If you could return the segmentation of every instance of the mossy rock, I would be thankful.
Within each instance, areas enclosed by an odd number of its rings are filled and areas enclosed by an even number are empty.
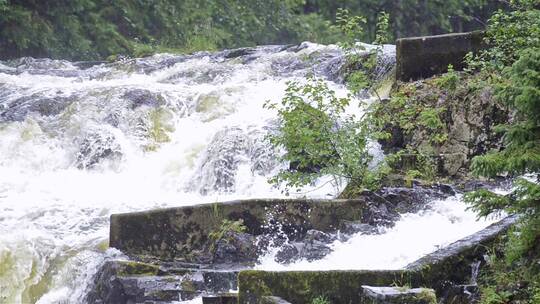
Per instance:
[[[144,263],[133,261],[116,261],[117,273],[118,276],[157,276],[160,272],[159,266],[151,264]]]

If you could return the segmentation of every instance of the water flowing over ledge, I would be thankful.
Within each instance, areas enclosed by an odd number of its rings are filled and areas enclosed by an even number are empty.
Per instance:
[[[105,260],[123,256],[119,251],[107,248],[109,214],[216,201],[256,197],[283,197],[282,193],[267,183],[267,178],[284,165],[277,162],[276,153],[264,141],[265,134],[275,129],[275,114],[261,107],[266,100],[280,100],[288,80],[301,79],[311,73],[324,77],[340,96],[347,94],[340,75],[343,54],[336,47],[304,43],[298,46],[272,46],[189,55],[157,55],[142,59],[127,59],[113,63],[91,64],[43,59],[24,58],[0,63],[0,276],[0,300],[12,303],[38,302],[42,303],[79,302],[87,291],[93,275]],[[419,214],[404,215],[394,228],[379,236],[357,236],[346,242],[333,243],[334,253],[320,262],[297,262],[286,269],[310,269],[399,267],[430,251],[486,226],[490,222],[476,222],[457,197],[434,204],[432,210]],[[328,185],[305,190],[309,197],[334,197],[339,189]],[[384,258],[378,253],[396,245],[396,240],[422,242],[413,252],[400,246]],[[386,46],[383,67],[393,66],[395,58],[393,46]],[[262,269],[285,269],[272,261],[271,254],[260,264]],[[440,235],[413,236],[424,233],[427,225],[431,232],[440,231]],[[356,254],[358,246],[370,249],[362,251],[362,260]]]

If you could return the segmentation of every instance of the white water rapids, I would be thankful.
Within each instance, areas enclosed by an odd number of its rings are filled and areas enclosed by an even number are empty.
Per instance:
[[[163,55],[90,66],[65,61],[24,59],[0,63],[0,303],[80,303],[87,291],[93,275],[104,260],[122,254],[108,248],[109,214],[242,198],[283,197],[282,193],[266,182],[282,165],[264,139],[275,123],[276,114],[261,107],[266,100],[280,101],[288,80],[304,78],[309,72],[325,77],[338,94],[345,95],[347,90],[337,82],[342,55],[338,48],[305,43],[298,47],[261,47],[241,52],[200,53],[192,56]],[[474,216],[456,196],[445,201],[433,202],[433,208],[420,214],[405,214],[395,227],[381,235],[357,236],[344,243],[333,243],[334,252],[321,261],[283,266],[273,261],[271,253],[262,259],[260,269],[334,269],[399,268],[421,256],[486,226],[488,222],[477,222]],[[333,197],[337,190],[328,185],[306,193],[311,197]]]

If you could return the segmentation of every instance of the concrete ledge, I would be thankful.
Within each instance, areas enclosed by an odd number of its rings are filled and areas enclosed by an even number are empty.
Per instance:
[[[454,291],[457,287],[462,287],[473,282],[473,269],[480,271],[484,263],[483,256],[518,219],[516,216],[510,216],[472,235],[424,257],[400,270],[370,271],[366,270],[352,271],[300,271],[288,272],[242,271],[238,275],[239,295],[239,304],[256,304],[263,303],[261,298],[271,295],[280,297],[292,303],[299,304],[309,304],[315,298],[319,296],[326,296],[331,303],[365,303],[362,285],[377,286],[404,286],[433,288],[442,303],[464,304],[470,301]]]
[[[469,52],[476,52],[486,47],[483,42],[484,32],[480,31],[475,32],[450,34],[433,36],[417,37],[399,39],[396,41],[397,53],[397,61],[396,76],[397,80],[408,81],[431,77],[434,75],[446,72],[449,64],[452,64],[455,70],[462,70],[464,66],[463,58]]]
[[[291,303],[300,304],[310,304],[312,300],[320,296],[326,297],[330,303],[361,303],[363,292],[362,285],[385,286],[396,285],[422,286],[421,275],[405,270],[395,271],[304,271],[282,272],[250,271],[242,271],[239,275],[239,304],[257,304],[264,303],[263,298],[267,296],[277,296]]]
[[[257,235],[272,232],[278,228],[290,238],[302,237],[310,228],[326,232],[335,232],[342,221],[356,221],[361,220],[365,209],[369,207],[366,198],[351,200],[259,199],[199,205],[142,212],[112,215],[110,227],[110,246],[118,249],[129,255],[154,257],[169,260],[181,260],[190,261],[190,257],[202,250],[208,245],[208,235],[219,228],[224,219],[233,220],[243,219],[248,234]]]
[[[473,283],[477,279],[472,277],[473,267],[481,268],[485,263],[484,256],[507,230],[517,222],[518,216],[513,215],[505,218],[497,222],[474,234],[453,243],[443,248],[425,256],[414,262],[406,266],[406,269],[414,271],[421,271],[428,281],[432,282],[430,286],[439,290],[443,289],[446,281],[463,284]]]

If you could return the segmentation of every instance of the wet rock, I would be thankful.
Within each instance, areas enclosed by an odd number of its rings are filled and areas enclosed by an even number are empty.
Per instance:
[[[256,261],[258,257],[257,252],[258,252],[258,248],[256,244],[256,239],[252,234],[229,231],[225,233],[223,238],[217,241],[214,245],[214,263],[252,263]]]
[[[375,304],[401,304],[405,303],[410,304],[438,304],[434,290],[425,288],[411,288],[389,287],[374,287],[363,285],[363,302]]]
[[[434,185],[406,187],[386,187],[377,191],[377,194],[390,203],[390,204],[396,212],[401,214],[406,213],[415,213],[426,208],[428,203],[436,199],[444,199],[456,194],[456,193],[451,186],[442,184],[436,184]]]
[[[395,221],[399,219],[400,215],[395,209],[394,205],[387,200],[383,197],[373,192],[367,191],[362,193],[362,196],[367,198],[366,210],[363,212],[361,222],[374,226],[391,226]]]
[[[266,131],[255,128],[251,128],[246,130],[236,127],[230,127],[218,132],[213,138],[205,152],[196,174],[190,184],[190,189],[197,189],[202,194],[206,194],[214,192],[220,192],[225,193],[234,192],[236,188],[236,174],[240,165],[248,163],[248,158],[251,165],[251,172],[262,175],[266,173],[277,165],[276,158],[272,148],[264,141],[258,140],[263,137]]]
[[[314,242],[316,241],[326,243],[330,243],[336,240],[336,238],[334,235],[317,230],[313,229],[309,229],[311,230],[308,230],[304,238],[304,242]]]
[[[294,244],[284,244],[276,254],[275,259],[275,261],[281,264],[288,264],[294,261],[299,260],[299,255],[300,251],[298,247]],[[302,246],[301,244],[298,245]]]
[[[459,183],[456,186],[459,191],[464,193],[481,189],[488,189],[492,190],[496,188],[511,189],[512,185],[512,180],[504,178],[499,179],[481,180],[466,180]]]
[[[227,192],[233,192],[235,188],[235,180],[237,169],[243,158],[242,157],[248,148],[248,139],[245,133],[239,128],[228,128],[217,133],[212,140],[208,147],[194,183],[194,187],[198,188],[201,193],[205,194],[216,191]]]
[[[86,298],[88,303],[116,303],[114,304],[168,302],[182,300],[189,300],[206,293],[221,293],[237,288],[237,276],[236,272],[217,271],[197,269],[170,268],[166,270],[159,266],[132,261],[107,261],[100,269],[94,278],[94,283]]]
[[[336,240],[336,236],[315,230],[309,230],[306,234],[305,238],[301,241],[284,244],[275,256],[275,260],[279,263],[288,264],[295,261],[302,260],[312,261],[321,259],[333,251],[332,250],[329,245],[332,241]]]
[[[158,93],[152,92],[148,90],[140,89],[132,89],[127,91],[123,94],[122,98],[129,101],[131,109],[135,109],[144,105],[151,107],[157,107],[165,104],[164,98]]]
[[[325,243],[318,241],[311,241],[313,242],[308,242],[303,245],[300,252],[299,256],[301,260],[305,260],[310,261],[319,260],[323,258],[332,252],[332,249]]]
[[[480,296],[479,289],[476,284],[468,284],[466,285],[453,285],[449,286],[444,290],[443,294],[440,298],[442,303],[457,304],[467,304],[478,303]]]
[[[73,100],[67,97],[59,96],[50,97],[34,94],[30,96],[25,96],[12,101],[2,108],[0,108],[0,122],[15,121],[22,121],[31,113],[36,113],[42,116],[53,116],[61,113],[71,104]]]
[[[230,59],[254,54],[258,50],[255,48],[239,48],[237,49],[229,50],[225,51],[224,56],[224,58]]]
[[[340,228],[340,232],[341,232],[348,235],[357,234],[357,233],[369,235],[375,234],[379,234],[380,233],[380,229],[378,227],[371,225],[359,222],[346,221],[342,221],[341,224]]]
[[[76,166],[80,169],[90,169],[94,167],[105,159],[117,162],[122,158],[121,148],[113,134],[102,132],[98,132],[94,133],[89,133],[84,137],[79,145],[79,150],[76,156]]]
[[[327,244],[317,241],[314,242],[308,243],[295,242],[290,244],[286,244],[277,252],[275,257],[275,261],[281,264],[289,264],[298,261],[302,260],[311,261],[320,260],[333,251]]]

